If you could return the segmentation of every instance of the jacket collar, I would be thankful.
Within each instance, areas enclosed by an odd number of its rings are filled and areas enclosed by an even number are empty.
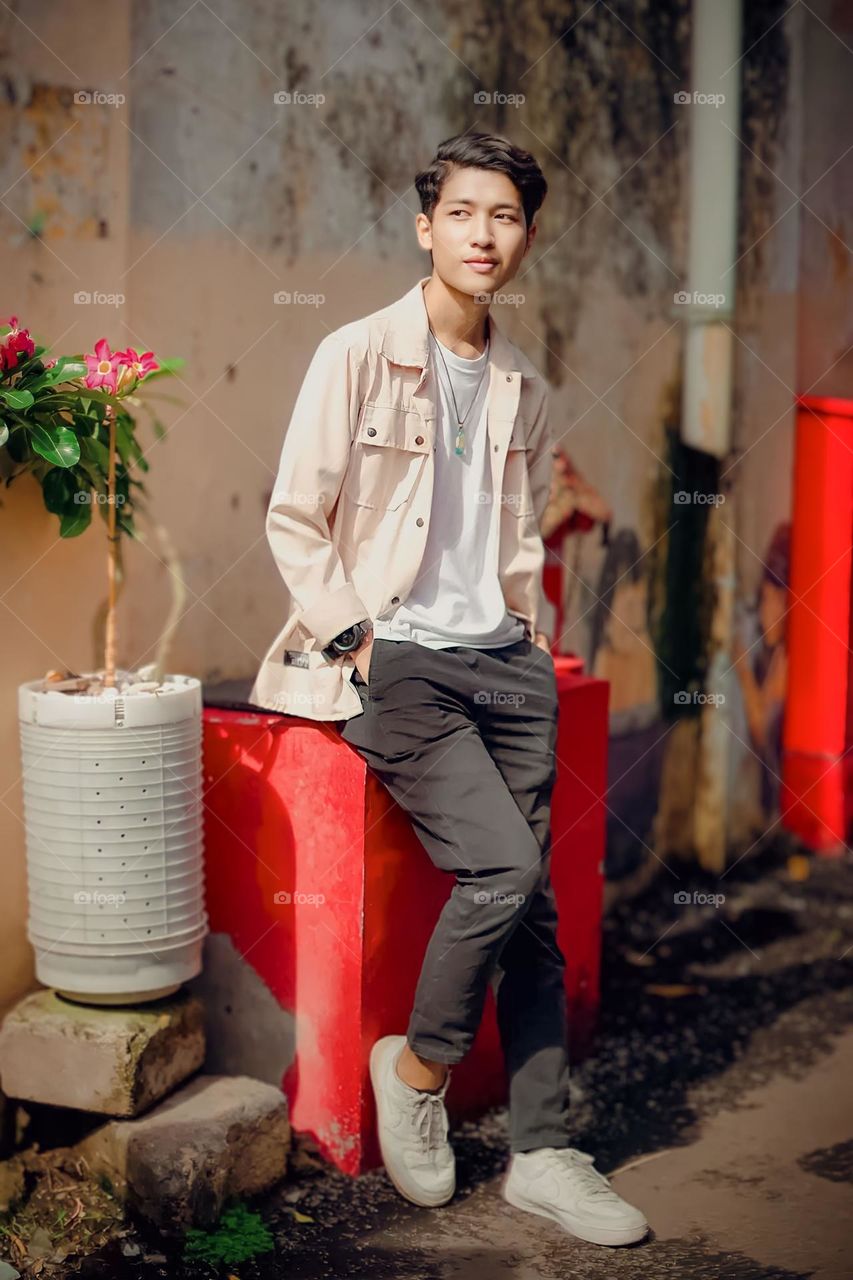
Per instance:
[[[385,310],[385,327],[380,350],[393,363],[422,368],[426,366],[429,347],[429,334],[428,315],[422,290],[431,277],[422,278],[405,294]],[[494,310],[490,308],[490,362],[503,371],[520,373],[514,349],[495,322]]]

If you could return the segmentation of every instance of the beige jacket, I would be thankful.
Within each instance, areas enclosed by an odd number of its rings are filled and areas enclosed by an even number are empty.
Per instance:
[[[266,517],[266,535],[286,589],[282,607],[283,623],[258,672],[249,699],[258,706],[315,720],[344,720],[363,713],[358,693],[351,682],[355,664],[349,655],[330,662],[320,652],[334,636],[357,621],[376,618],[407,598],[422,560],[430,519],[437,414],[435,400],[427,395],[428,317],[422,291],[428,276],[393,304],[336,330],[321,341],[303,381],[283,443],[276,482]],[[491,336],[487,423],[494,494],[500,495],[499,578],[508,610],[525,620],[531,638],[547,604],[540,588],[545,549],[538,529],[549,495],[552,459],[546,383],[531,362],[502,333],[490,312]]]

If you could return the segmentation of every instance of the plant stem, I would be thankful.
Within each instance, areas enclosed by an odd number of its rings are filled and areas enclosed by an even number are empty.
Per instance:
[[[115,499],[116,445],[116,429],[114,409],[112,405],[106,405],[106,415],[109,426],[109,461],[107,486],[108,520],[108,594],[105,635],[105,668],[104,683],[105,687],[113,687],[115,683],[116,642],[116,583],[117,577],[118,543],[116,528],[117,505]]]

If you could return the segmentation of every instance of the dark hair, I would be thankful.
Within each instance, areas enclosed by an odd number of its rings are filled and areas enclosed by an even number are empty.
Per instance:
[[[547,182],[539,165],[531,153],[516,146],[501,136],[483,133],[463,133],[447,139],[440,144],[433,160],[428,167],[417,174],[415,184],[420,197],[422,212],[431,219],[445,181],[456,168],[476,168],[504,172],[520,192],[526,223],[530,226],[547,193]]]

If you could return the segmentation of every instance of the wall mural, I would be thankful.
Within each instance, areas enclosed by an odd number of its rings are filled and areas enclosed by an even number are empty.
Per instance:
[[[606,875],[614,879],[633,871],[646,857],[657,808],[665,743],[669,727],[661,716],[656,654],[649,623],[649,584],[640,541],[633,528],[611,530],[612,510],[602,496],[579,472],[561,446],[556,446],[551,496],[542,524],[546,553],[545,583],[562,581],[559,651],[582,655],[587,673],[610,682],[610,733],[608,766]],[[598,556],[597,576],[585,583],[580,571],[581,536],[599,529],[604,553]]]
[[[779,781],[782,771],[782,731],[787,670],[787,624],[791,525],[787,522],[778,525],[762,558],[762,575],[754,599],[747,604],[733,643],[732,659],[740,688],[751,748],[760,764],[760,804],[766,820],[775,820],[779,811]]]

